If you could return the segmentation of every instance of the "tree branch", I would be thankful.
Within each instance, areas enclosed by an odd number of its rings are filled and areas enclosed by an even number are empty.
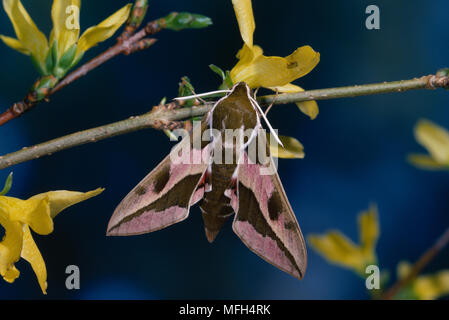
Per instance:
[[[380,297],[380,299],[387,300],[393,299],[400,291],[402,289],[412,282],[421,272],[436,256],[449,242],[449,227],[439,238],[420,258],[413,266],[411,270],[407,276],[399,280],[389,289]]]
[[[134,34],[135,30],[139,27],[146,13],[148,5],[148,0],[136,0],[124,31],[118,38],[117,44],[113,46],[98,56],[89,61],[63,78],[61,81],[57,82],[56,78],[50,76],[54,82],[52,86],[47,88],[43,97],[37,98],[35,90],[31,90],[23,100],[15,103],[7,110],[0,115],[0,126],[20,116],[34,107],[39,103],[43,101],[47,101],[50,96],[88,73],[104,63],[121,54],[128,55],[137,51],[143,50],[148,48],[156,42],[156,39],[148,38],[144,38],[159,32],[164,26],[164,19],[158,19],[150,22],[138,32]],[[37,87],[42,81],[42,77],[36,81],[33,87]]]
[[[82,77],[94,69],[122,53],[128,55],[135,52],[148,48],[158,40],[154,39],[144,39],[146,36],[155,34],[161,30],[161,26],[158,19],[154,21],[150,22],[144,28],[134,35],[129,38],[124,38],[121,35],[117,44],[72,72],[61,81],[50,91],[49,95],[51,95]],[[143,46],[144,42],[147,45]],[[141,43],[140,41],[145,41]]]
[[[54,153],[62,150],[131,132],[147,128],[164,129],[178,128],[182,126],[180,121],[204,115],[210,110],[211,105],[204,105],[191,108],[181,108],[178,103],[173,102],[162,106],[157,106],[149,113],[114,123],[62,137],[0,157],[0,170],[24,162]],[[278,95],[261,96],[257,99],[262,105],[277,104],[283,104],[313,100],[321,100],[369,95],[393,92],[402,92],[415,89],[424,89],[449,88],[449,76],[436,74],[409,80],[335,88],[313,90],[296,93],[290,93]]]
[[[178,104],[172,103],[162,106],[157,106],[149,113],[138,116],[132,117],[128,119],[87,130],[61,137],[27,148],[0,157],[0,170],[24,162],[53,154],[53,153],[85,144],[99,141],[108,138],[148,128],[153,128],[159,130],[171,130],[182,127],[182,122],[177,121],[203,115],[209,110],[211,106],[203,106],[188,108],[179,108]]]
[[[409,90],[426,89],[449,88],[449,76],[436,74],[408,80],[381,83],[364,85],[359,85],[326,89],[312,90],[302,92],[276,95],[270,95],[257,98],[260,103],[268,105],[274,102],[277,104],[285,104],[304,101],[317,100],[324,100],[340,98],[355,97],[369,95],[409,91]]]

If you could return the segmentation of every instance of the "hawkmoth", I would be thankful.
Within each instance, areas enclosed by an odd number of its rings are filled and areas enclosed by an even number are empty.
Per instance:
[[[262,147],[268,156],[263,161],[249,152],[257,136],[253,134],[245,135],[244,139],[239,138],[241,143],[230,143],[228,138],[222,143],[226,130],[236,130],[240,132],[248,129],[253,132],[261,128],[261,118],[265,118],[250,89],[245,83],[238,83],[222,98],[215,103],[213,107],[202,119],[199,130],[195,130],[174,147],[171,153],[132,190],[119,204],[109,222],[107,234],[111,236],[123,236],[143,234],[159,230],[186,219],[191,206],[198,203],[201,210],[207,239],[212,243],[225,222],[234,214],[232,226],[234,231],[249,249],[271,264],[299,279],[303,278],[307,262],[306,246],[300,228],[276,171],[269,174],[262,174],[263,170],[273,166],[273,160],[270,155],[268,141],[263,140]],[[216,155],[231,154],[232,161],[223,163],[216,161]],[[210,134],[211,139],[201,139],[209,128],[217,134]]]

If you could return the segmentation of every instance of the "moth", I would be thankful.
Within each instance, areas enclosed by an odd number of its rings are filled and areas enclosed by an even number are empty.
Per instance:
[[[240,132],[247,131],[254,132],[261,128],[261,118],[267,119],[253,96],[250,88],[244,83],[238,83],[222,98],[216,102],[211,110],[202,118],[200,130],[195,130],[174,147],[171,153],[132,190],[120,203],[110,219],[107,230],[108,236],[129,236],[153,232],[182,221],[188,217],[190,207],[198,203],[202,213],[206,236],[209,242],[213,242],[225,222],[234,215],[232,226],[233,230],[248,248],[268,262],[298,279],[304,277],[307,261],[306,246],[300,228],[276,171],[266,174],[273,164],[266,138],[262,143],[266,158],[255,156],[251,150],[257,135],[253,133],[230,140],[240,140],[241,143],[230,143],[229,139],[224,139],[228,130]],[[232,158],[231,162],[214,161],[226,154]],[[205,130],[216,134],[209,133],[211,139],[204,139]]]

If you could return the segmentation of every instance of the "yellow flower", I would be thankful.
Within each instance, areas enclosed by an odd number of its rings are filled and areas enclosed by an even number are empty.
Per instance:
[[[253,44],[253,37],[255,26],[251,0],[232,0],[240,31],[244,44],[242,49],[238,52],[237,57],[239,61],[231,71],[231,77],[234,83],[242,81],[247,83],[251,88],[264,87],[284,93],[305,91],[303,89],[290,83],[291,82],[309,73],[319,62],[320,58],[320,54],[316,52],[309,46],[298,47],[292,54],[286,57],[264,56],[262,48]],[[318,115],[318,106],[315,101],[310,101],[306,102],[301,102],[297,104],[301,111],[313,119]]]
[[[22,4],[20,0],[3,0],[3,6],[12,23],[17,39],[1,35],[0,37],[6,45],[26,55],[30,55],[34,63],[40,72],[44,75],[54,75],[60,78],[71,68],[77,64],[87,50],[101,42],[111,37],[117,30],[128,18],[132,4],[127,5],[96,26],[87,29],[80,37],[79,16],[79,12],[81,4],[81,0],[54,0],[51,12],[53,24],[53,29],[51,33],[49,42],[44,34],[40,31],[31,18]]]
[[[444,169],[449,169],[449,132],[445,129],[427,120],[420,120],[415,128],[415,135],[416,139],[421,145],[427,149],[430,155],[418,154],[413,154],[409,155],[408,159],[411,163],[420,168],[433,170]]]
[[[5,235],[3,239],[0,243],[0,275],[8,282],[12,283],[20,274],[14,264],[22,257],[30,263],[36,275],[41,288],[44,294],[46,293],[47,283],[47,274],[44,260],[31,235],[30,228],[39,235],[49,235],[53,230],[53,220],[58,213],[70,206],[100,194],[105,189],[98,189],[86,193],[67,191],[53,191],[37,195],[25,200],[4,196],[0,196],[0,223],[5,230]]]
[[[294,159],[292,158],[302,159],[305,157],[304,148],[302,144],[296,139],[292,137],[286,136],[278,136],[283,145],[284,146],[279,145],[276,140],[272,141],[269,134],[267,134],[267,138],[270,144],[270,152],[272,157],[282,158],[287,159]]]
[[[434,300],[440,298],[444,296],[449,295],[449,270],[443,270],[431,275],[422,275],[415,278],[410,285],[414,295],[420,300]],[[401,279],[405,278],[411,270],[410,264],[406,262],[401,262],[398,266],[397,270],[398,276]]]
[[[308,238],[311,247],[325,258],[331,263],[339,265],[350,269],[359,274],[365,274],[365,269],[367,265],[376,264],[377,260],[375,249],[379,235],[379,228],[377,208],[372,205],[368,211],[360,213],[358,217],[359,238],[360,244],[356,244],[339,231],[331,231],[323,235],[310,235]]]

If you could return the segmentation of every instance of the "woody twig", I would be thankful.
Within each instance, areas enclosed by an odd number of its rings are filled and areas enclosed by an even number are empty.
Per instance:
[[[152,46],[157,40],[150,37],[165,28],[173,30],[181,30],[185,28],[200,28],[209,25],[211,22],[203,17],[200,23],[194,14],[173,12],[165,17],[150,22],[138,31],[146,14],[148,7],[148,0],[136,0],[131,12],[124,31],[118,38],[116,44],[104,52],[70,73],[60,81],[55,77],[51,75],[42,77],[38,79],[24,99],[15,103],[7,110],[0,115],[0,126],[20,116],[34,107],[39,103],[43,101],[49,101],[49,97],[63,88],[120,54],[129,55],[138,51],[145,50]]]
[[[184,126],[190,126],[189,122],[185,123],[182,121],[205,115],[210,109],[213,102],[191,107],[185,107],[182,100],[154,107],[151,112],[125,120],[99,127],[79,132],[62,137],[0,157],[0,170],[24,162],[45,156],[66,149],[147,128],[152,128],[160,130],[170,130]],[[277,95],[258,97],[258,101],[263,105],[292,103],[313,100],[322,100],[388,93],[401,92],[417,89],[431,89],[444,88],[449,89],[449,78],[445,70],[436,74],[408,80],[346,87],[311,90],[298,93],[289,93]]]
[[[408,286],[421,272],[441,251],[444,248],[449,244],[449,227],[438,239],[419,259],[412,267],[411,270],[406,277],[400,279],[380,297],[380,299],[387,300],[394,299],[397,294],[404,288]]]

